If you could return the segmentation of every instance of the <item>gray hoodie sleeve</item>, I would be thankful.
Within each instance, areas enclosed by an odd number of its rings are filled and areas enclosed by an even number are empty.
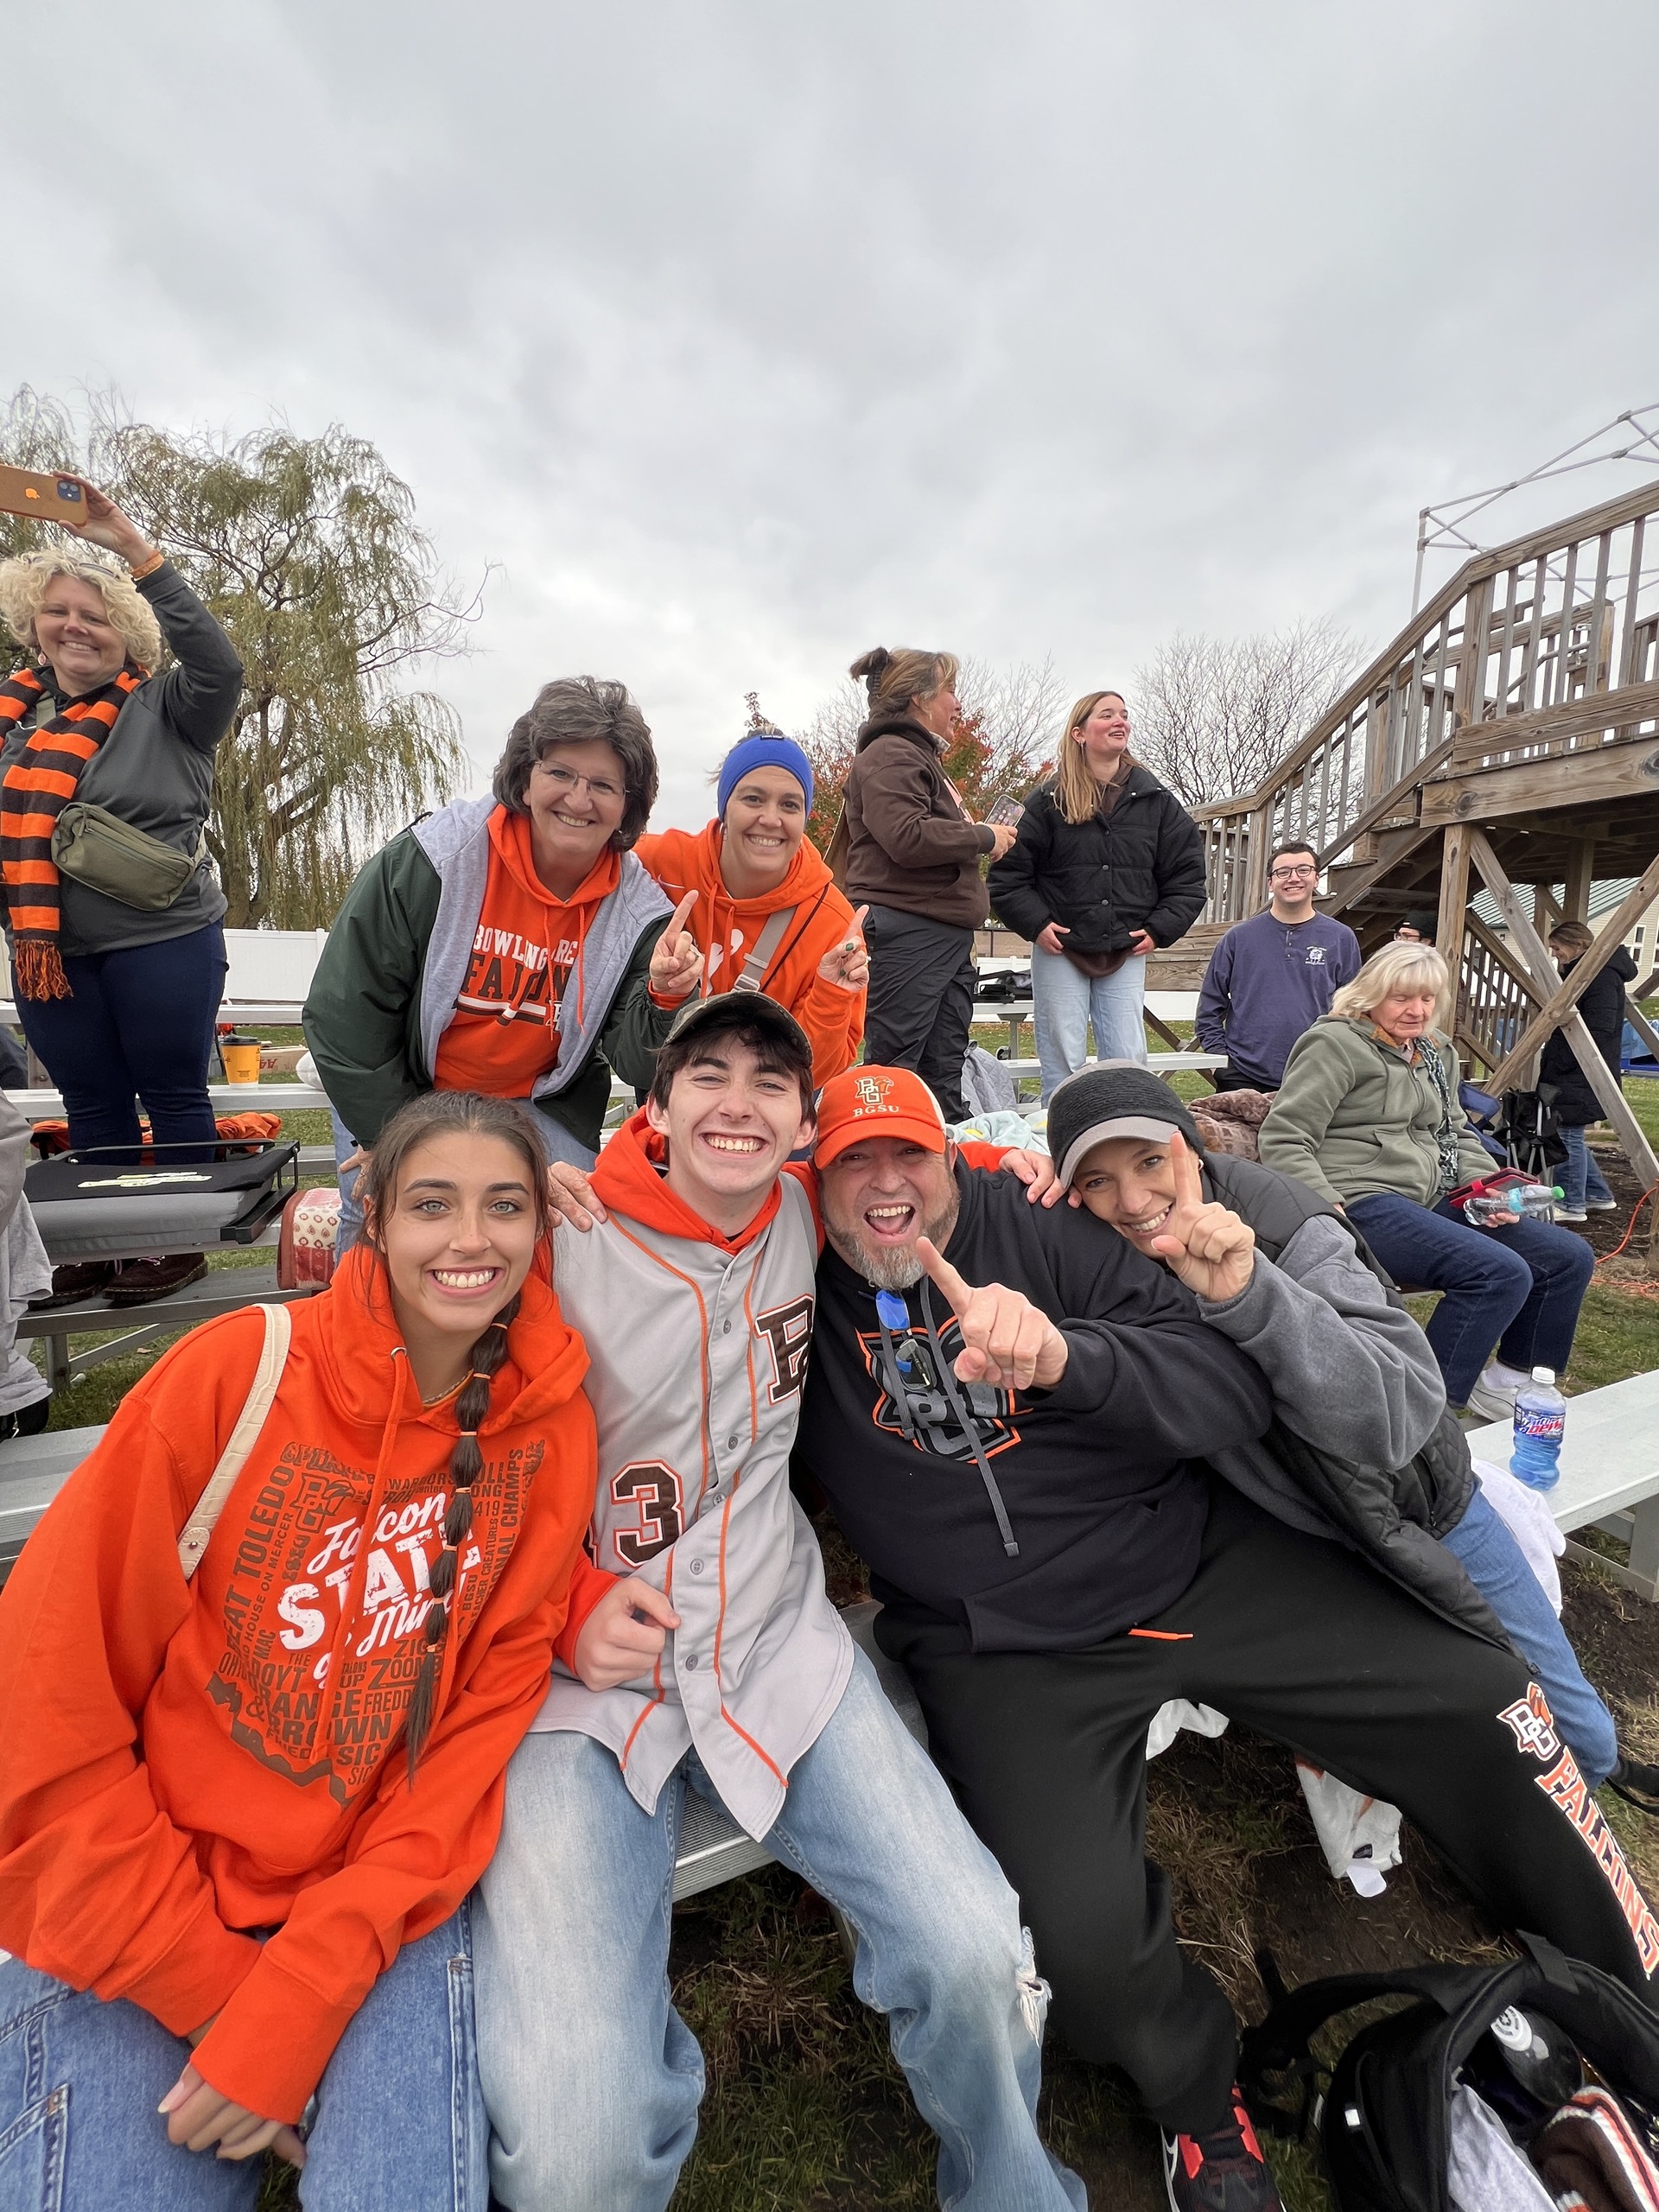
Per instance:
[[[1236,1298],[1217,1304],[1198,1300],[1202,1317],[1250,1357],[1268,1379],[1280,1419],[1311,1445],[1363,1465],[1396,1468],[1413,1458],[1430,1436],[1446,1403],[1440,1371],[1422,1332],[1409,1314],[1390,1304],[1381,1284],[1360,1259],[1342,1224],[1324,1216],[1304,1222],[1274,1264],[1259,1254],[1250,1284]]]

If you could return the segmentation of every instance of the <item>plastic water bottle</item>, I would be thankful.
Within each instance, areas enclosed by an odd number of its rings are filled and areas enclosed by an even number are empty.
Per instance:
[[[1465,1220],[1474,1226],[1506,1226],[1511,1224],[1517,1217],[1510,1204],[1510,1191],[1506,1187],[1497,1191],[1478,1190],[1464,1201],[1462,1209]]]
[[[1508,1193],[1512,1209],[1516,1216],[1548,1220],[1553,1218],[1554,1207],[1565,1198],[1561,1187],[1528,1183],[1511,1186]]]
[[[1564,1434],[1566,1401],[1555,1386],[1554,1371],[1544,1367],[1535,1367],[1531,1381],[1517,1393],[1514,1405],[1513,1446],[1510,1471],[1528,1485],[1540,1491],[1551,1489],[1560,1478],[1559,1459]]]

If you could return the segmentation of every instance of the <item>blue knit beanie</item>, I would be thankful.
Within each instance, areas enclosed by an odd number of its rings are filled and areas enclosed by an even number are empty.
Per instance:
[[[718,783],[718,811],[722,819],[733,791],[743,777],[757,767],[779,766],[794,777],[803,787],[806,811],[810,814],[813,806],[814,780],[810,763],[801,747],[782,733],[753,732],[735,744],[721,764]]]

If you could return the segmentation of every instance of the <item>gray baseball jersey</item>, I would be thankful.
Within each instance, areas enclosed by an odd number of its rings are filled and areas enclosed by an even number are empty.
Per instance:
[[[651,1674],[607,1692],[590,1691],[558,1665],[534,1728],[582,1730],[611,1747],[634,1798],[651,1810],[664,1781],[693,1745],[731,1815],[758,1840],[779,1815],[790,1771],[835,1712],[853,1667],[852,1640],[826,1594],[821,1553],[787,1482],[814,1313],[817,1235],[810,1201],[796,1177],[783,1176],[779,1209],[765,1229],[737,1254],[619,1215],[584,1234],[562,1224],[556,1231],[554,1281],[565,1317],[582,1333],[592,1363],[585,1385],[597,1420],[600,1474],[589,1548],[597,1566],[614,1574],[639,1573],[668,1593],[682,1621]]]

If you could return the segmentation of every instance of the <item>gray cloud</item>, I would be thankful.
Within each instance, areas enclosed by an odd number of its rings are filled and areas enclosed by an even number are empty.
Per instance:
[[[1415,512],[1423,500],[1505,477],[1659,388],[1646,10],[1588,0],[1568,20],[1539,0],[1357,10],[1297,0],[1197,0],[1161,10],[1084,4],[639,0],[629,8],[302,0],[225,10],[161,0],[142,12],[95,0],[76,11],[71,57],[60,11],[41,11],[9,35],[13,73],[87,99],[97,124],[48,162],[11,151],[12,213],[43,311],[7,324],[5,370],[54,392],[112,380],[147,417],[245,429],[276,409],[303,430],[338,418],[382,445],[459,573],[498,560],[475,658],[438,673],[481,760],[537,681],[579,665],[626,677],[662,740],[666,814],[693,822],[752,685],[781,719],[802,719],[865,645],[929,641],[999,660],[1052,654],[1068,689],[1116,678],[1177,626],[1231,632],[1328,612],[1382,641],[1408,604]],[[1545,513],[1622,488],[1611,470],[1552,490]]]

